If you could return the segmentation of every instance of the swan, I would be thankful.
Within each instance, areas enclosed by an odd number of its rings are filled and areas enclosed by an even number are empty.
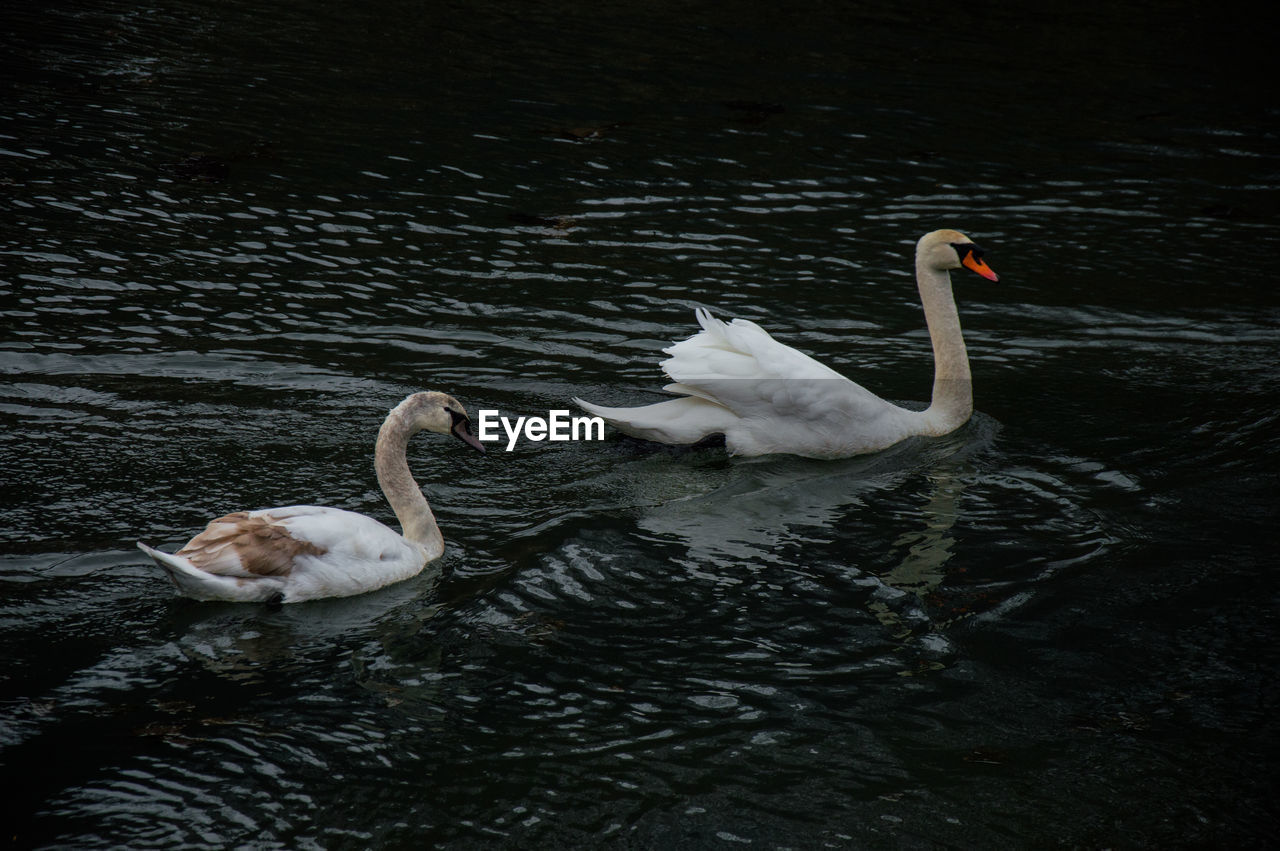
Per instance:
[[[725,323],[700,307],[695,314],[703,331],[664,350],[670,357],[660,365],[673,382],[663,390],[683,394],[680,398],[640,407],[610,408],[574,398],[576,405],[632,436],[669,444],[693,444],[713,434],[723,434],[730,454],[748,456],[785,453],[820,459],[840,458],[882,450],[910,436],[939,436],[961,427],[972,415],[971,373],[948,270],[965,267],[991,281],[999,280],[983,259],[984,250],[959,231],[944,229],[926,234],[917,242],[915,260],[917,283],[933,347],[935,370],[931,405],[924,411],[907,410],[882,399],[851,380],[797,350],[774,340],[764,329],[744,318]]]
[[[467,411],[456,399],[444,393],[432,391],[410,394],[388,414],[378,433],[374,460],[377,479],[403,530],[403,535],[364,515],[336,508],[302,505],[232,513],[211,521],[206,528],[174,554],[164,553],[138,541],[137,546],[164,569],[182,594],[196,599],[277,604],[358,594],[412,577],[444,553],[444,541],[430,507],[410,471],[406,455],[409,438],[420,430],[453,435],[482,452],[484,447],[471,432]]]

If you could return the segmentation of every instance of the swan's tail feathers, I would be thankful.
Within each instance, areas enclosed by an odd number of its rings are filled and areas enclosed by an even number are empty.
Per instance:
[[[619,430],[634,437],[667,444],[683,445],[696,443],[711,435],[724,433],[736,419],[731,412],[719,405],[704,399],[690,396],[639,407],[613,408],[596,405],[577,398],[572,401],[592,416],[599,416]]]
[[[248,593],[251,589],[248,584],[239,584],[235,578],[206,572],[196,567],[186,558],[157,550],[141,542],[137,542],[138,548],[152,558],[167,574],[181,593],[198,600],[256,599],[256,594]]]

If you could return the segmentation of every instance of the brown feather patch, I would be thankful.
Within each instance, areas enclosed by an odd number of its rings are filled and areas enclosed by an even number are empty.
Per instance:
[[[322,556],[327,551],[309,542],[295,538],[282,526],[276,525],[270,515],[251,516],[248,512],[235,512],[210,522],[206,529],[192,539],[176,554],[187,558],[197,567],[212,573],[228,575],[285,576],[291,572],[296,558],[303,555]]]

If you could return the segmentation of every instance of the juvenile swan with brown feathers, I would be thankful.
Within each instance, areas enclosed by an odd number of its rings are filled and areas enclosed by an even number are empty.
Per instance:
[[[992,281],[999,280],[983,259],[983,250],[958,231],[946,229],[925,234],[917,243],[915,264],[917,283],[934,352],[934,379],[931,405],[925,411],[911,411],[888,402],[804,354],[777,341],[755,323],[738,318],[727,324],[700,308],[695,313],[703,331],[664,350],[670,357],[660,365],[673,382],[664,388],[683,397],[642,407],[610,408],[574,399],[579,406],[633,436],[669,444],[690,444],[714,434],[724,434],[729,453],[749,456],[783,452],[815,458],[838,458],[882,450],[910,436],[947,434],[963,425],[972,415],[971,372],[948,271],[965,267]]]
[[[296,506],[232,513],[215,520],[175,554],[161,552],[139,542],[138,546],[166,571],[182,594],[200,600],[285,603],[358,594],[412,577],[444,553],[444,541],[432,511],[410,471],[406,455],[408,439],[422,430],[455,436],[482,452],[484,448],[473,435],[465,408],[451,396],[438,392],[420,392],[410,395],[388,414],[379,432],[375,449],[375,468],[378,481],[403,529],[403,535],[364,515],[332,507]]]

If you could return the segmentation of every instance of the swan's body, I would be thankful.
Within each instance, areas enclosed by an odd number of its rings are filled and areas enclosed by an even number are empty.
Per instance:
[[[305,505],[232,513],[215,520],[175,554],[161,552],[139,542],[138,546],[166,571],[182,594],[200,600],[292,602],[318,598],[355,595],[412,577],[444,552],[444,541],[431,509],[409,470],[406,454],[408,439],[419,430],[451,433],[483,452],[483,448],[470,431],[470,424],[463,406],[445,393],[425,392],[411,395],[389,413],[379,432],[375,452],[375,469],[380,484],[403,529],[403,535],[364,515],[340,509]]]
[[[729,453],[749,456],[783,452],[815,458],[838,458],[882,450],[910,436],[938,436],[960,428],[972,415],[971,373],[948,272],[963,265],[993,281],[998,279],[981,258],[983,251],[957,230],[938,230],[923,236],[916,245],[917,282],[933,346],[935,367],[932,401],[927,410],[914,411],[892,404],[808,356],[777,341],[755,323],[738,318],[727,324],[701,308],[695,313],[703,331],[664,350],[670,357],[660,365],[673,382],[663,389],[684,395],[680,398],[636,408],[609,408],[574,399],[579,406],[633,436],[669,444],[692,444],[714,434],[724,434]]]

